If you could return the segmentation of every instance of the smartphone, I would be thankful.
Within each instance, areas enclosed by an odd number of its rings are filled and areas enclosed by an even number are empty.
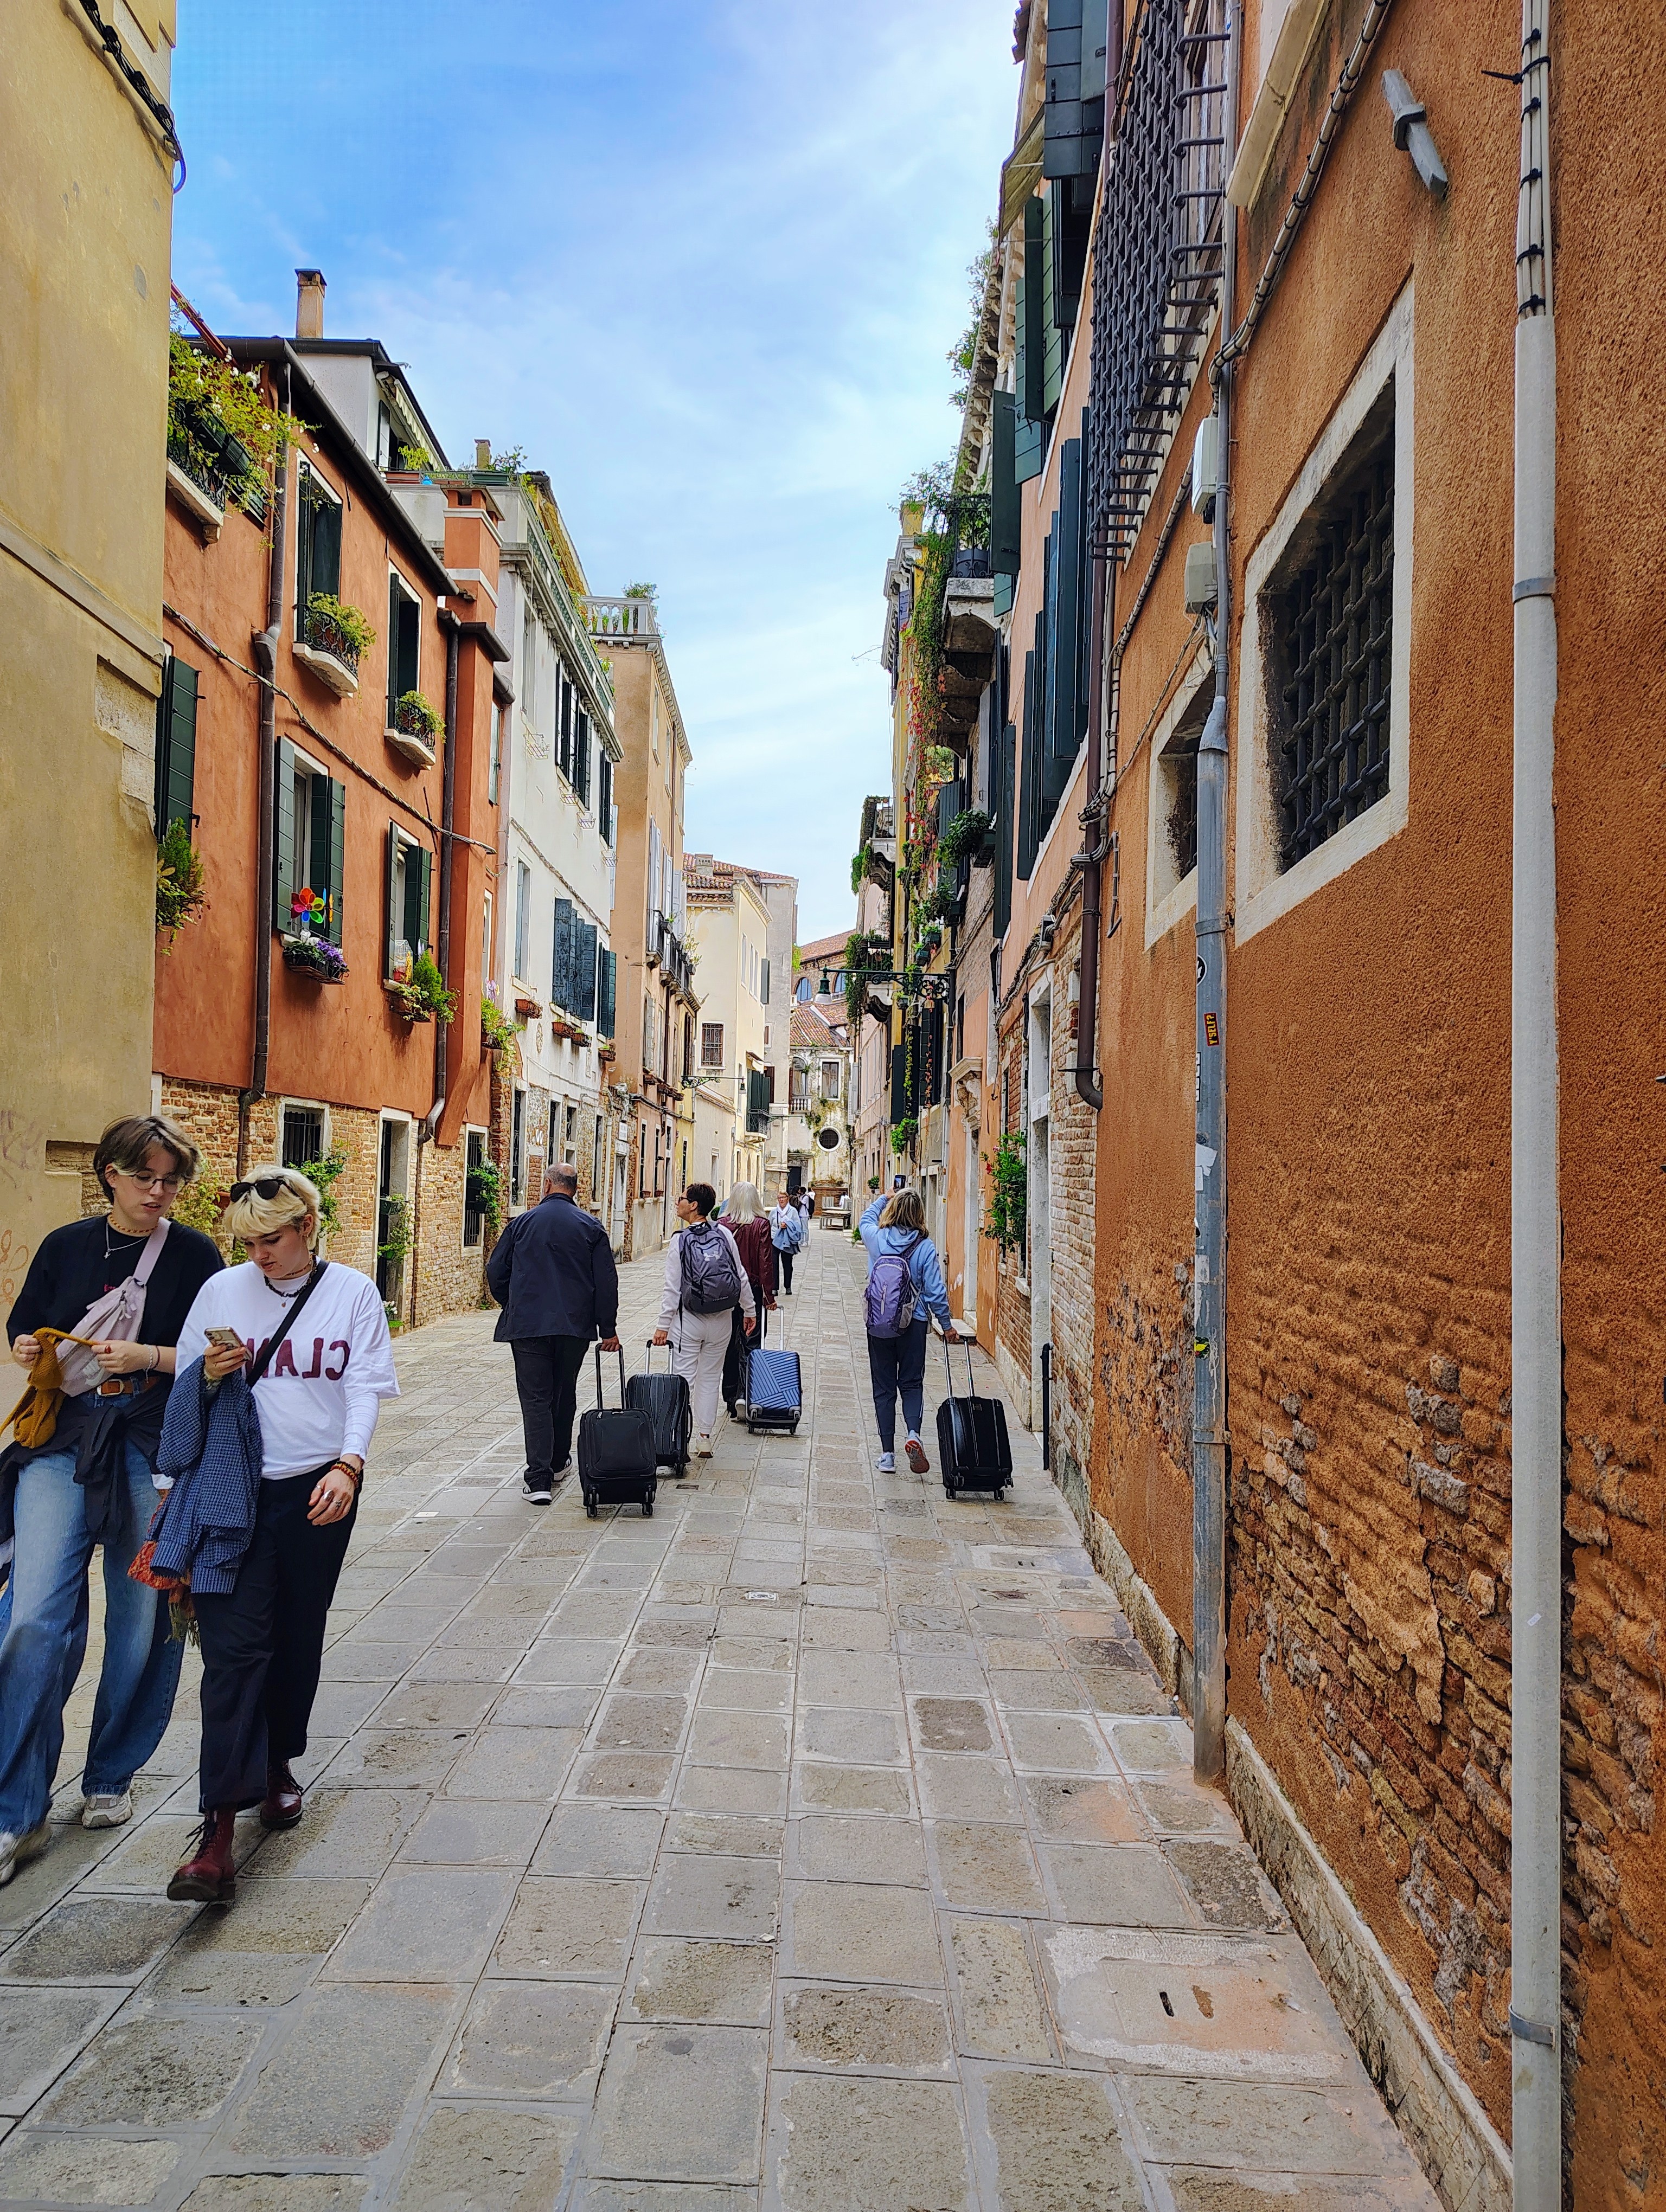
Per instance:
[[[244,1340],[236,1330],[228,1327],[210,1328],[205,1333],[207,1341],[222,1350],[244,1350]]]

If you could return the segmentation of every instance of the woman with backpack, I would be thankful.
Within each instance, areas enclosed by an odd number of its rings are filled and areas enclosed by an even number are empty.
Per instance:
[[[710,1183],[691,1182],[676,1201],[676,1212],[683,1227],[672,1237],[668,1246],[660,1313],[653,1343],[674,1346],[676,1371],[689,1381],[695,1433],[693,1455],[708,1458],[712,1452],[725,1359],[733,1330],[733,1314],[739,1307],[749,1334],[755,1326],[757,1300],[733,1234],[725,1224],[710,1218],[718,1200]]]
[[[871,1263],[864,1304],[871,1378],[881,1450],[878,1463],[880,1472],[895,1471],[894,1443],[897,1401],[900,1395],[906,1431],[905,1450],[911,1470],[921,1475],[929,1472],[930,1463],[921,1439],[928,1312],[940,1322],[947,1343],[956,1342],[942,1264],[927,1231],[924,1206],[918,1191],[907,1188],[873,1199],[858,1226]]]
[[[776,1256],[769,1224],[756,1185],[742,1182],[731,1188],[723,1224],[730,1229],[758,1313],[776,1309]],[[730,1419],[737,1419],[739,1401],[745,1395],[747,1337],[741,1321],[742,1310],[738,1305],[732,1316],[731,1339],[723,1367],[722,1395]]]

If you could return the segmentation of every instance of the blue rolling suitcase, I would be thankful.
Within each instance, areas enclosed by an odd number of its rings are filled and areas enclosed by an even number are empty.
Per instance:
[[[746,1424],[749,1434],[761,1431],[794,1433],[803,1413],[800,1358],[796,1352],[768,1351],[762,1342],[767,1316],[761,1304],[758,1311],[759,1342],[746,1356]]]
[[[648,1370],[632,1376],[625,1386],[625,1407],[646,1414],[653,1426],[657,1465],[672,1468],[679,1480],[685,1472],[690,1455],[692,1430],[690,1398],[687,1378],[673,1371],[656,1373],[652,1370],[653,1341],[648,1340]],[[667,1350],[668,1361],[674,1356]]]
[[[998,1501],[1012,1480],[1012,1458],[1003,1402],[976,1395],[970,1341],[966,1348],[970,1389],[965,1397],[955,1398],[947,1340],[944,1344],[950,1395],[937,1410],[937,1430],[943,1488],[950,1498],[964,1489],[990,1489]]]

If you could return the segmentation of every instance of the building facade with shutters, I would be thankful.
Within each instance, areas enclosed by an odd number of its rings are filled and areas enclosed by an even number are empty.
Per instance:
[[[888,1182],[893,1168],[890,1137],[891,1073],[889,987],[876,990],[856,970],[856,955],[875,943],[888,949],[891,942],[891,911],[896,881],[895,800],[875,793],[864,799],[853,870],[856,895],[855,927],[840,957],[846,968],[846,1010],[852,1059],[852,1176],[860,1206]]]
[[[856,1188],[854,1150],[854,1077],[851,1044],[848,934],[837,934],[800,945],[793,994],[790,1080],[780,1088],[777,1104],[785,1119],[783,1146],[790,1188],[812,1188],[818,1194],[818,1212],[848,1206]]]
[[[617,818],[611,940],[617,1006],[613,1052],[605,1069],[616,1113],[611,1206],[606,1215],[616,1249],[626,1259],[659,1249],[675,1227],[673,1194],[688,1178],[696,1132],[692,1093],[698,989],[689,941],[684,877],[683,830],[686,777],[692,755],[671,677],[654,596],[587,597],[584,613],[598,652],[610,665],[618,755],[613,787]]]
[[[695,1073],[702,1090],[721,1095],[728,1103],[732,1126],[720,1197],[736,1182],[750,1182],[763,1190],[771,1127],[772,1080],[765,1055],[764,1032],[774,989],[769,949],[771,915],[763,887],[749,869],[703,853],[685,855],[690,944],[696,960],[700,1005],[693,1030]]]
[[[295,426],[259,501],[170,483],[167,514],[165,629],[169,655],[157,740],[157,791],[164,815],[190,823],[204,874],[204,911],[156,946],[153,1093],[204,1145],[206,1178],[192,1200],[212,1227],[210,1190],[273,1159],[316,1172],[329,1200],[329,1250],[376,1277],[394,1321],[410,1324],[480,1302],[489,1208],[468,1170],[487,1161],[492,1070],[482,1039],[482,945],[496,842],[489,785],[494,690],[506,653],[496,635],[497,515],[489,494],[386,468],[377,459],[378,409],[433,456],[435,444],[403,375],[374,343],[322,341],[322,277],[301,271],[297,339],[229,339],[221,349]]]
[[[546,1170],[559,1164],[575,1167],[579,1200],[617,1234],[619,1199],[614,1166],[623,1123],[609,1077],[617,1001],[617,961],[610,939],[616,874],[617,740],[614,733],[612,684],[582,612],[588,586],[545,477],[477,466],[469,480],[489,489],[502,512],[499,613],[514,702],[497,711],[492,765],[499,833],[498,890],[485,936],[492,995],[518,1029],[517,1066],[501,1066],[497,1119],[513,1211],[539,1202]]]
[[[82,9],[23,8],[7,21],[7,65],[0,88],[1,317],[5,333],[0,383],[0,792],[8,854],[0,897],[12,974],[0,1048],[0,1298],[14,1298],[42,1236],[80,1213],[94,1145],[111,1119],[145,1110],[150,1059],[157,859],[153,739],[164,664],[162,617],[170,240],[177,145],[121,73],[130,67],[166,116],[176,27],[173,0],[143,0],[120,13],[117,63]]]

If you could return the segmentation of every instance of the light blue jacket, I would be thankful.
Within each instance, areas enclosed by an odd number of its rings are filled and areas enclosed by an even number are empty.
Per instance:
[[[929,1236],[921,1236],[908,1259],[910,1275],[928,1310],[945,1329],[953,1325],[941,1261]],[[890,1193],[876,1196],[859,1222],[860,1233],[871,1263],[882,1254],[905,1252],[918,1233],[898,1227],[881,1227],[879,1218],[889,1200]]]

